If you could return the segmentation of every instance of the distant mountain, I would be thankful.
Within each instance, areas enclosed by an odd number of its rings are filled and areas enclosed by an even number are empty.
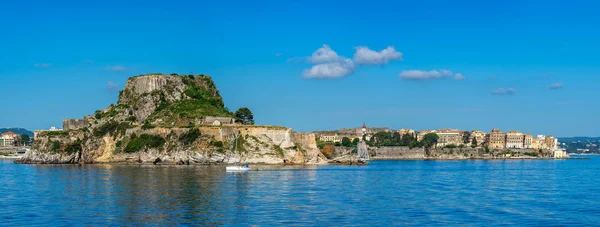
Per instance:
[[[579,141],[585,141],[583,142],[592,141],[600,141],[600,137],[561,137],[563,138],[558,138],[559,142],[563,143],[567,143]]]
[[[0,134],[2,134],[9,131],[19,135],[26,134],[27,134],[31,137],[35,136],[33,132],[26,129],[20,128],[1,128],[0,130]]]

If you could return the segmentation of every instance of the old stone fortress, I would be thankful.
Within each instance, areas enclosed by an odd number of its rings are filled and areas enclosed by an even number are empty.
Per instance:
[[[507,132],[503,132],[496,128],[487,133],[483,131],[477,130],[469,131],[454,129],[423,130],[418,132],[412,129],[391,130],[388,128],[366,128],[366,139],[369,140],[378,132],[388,132],[392,133],[396,132],[402,137],[409,135],[410,136],[416,137],[417,141],[421,141],[426,134],[433,133],[437,134],[439,138],[436,147],[441,148],[449,146],[471,145],[474,141],[477,147],[486,147],[497,150],[510,149],[528,149],[557,150],[559,144],[557,138],[553,136],[539,135],[535,137],[533,135],[513,130]],[[319,139],[325,142],[341,142],[344,137],[348,138],[352,140],[356,138],[361,139],[363,134],[362,128],[349,128],[331,132],[316,132]],[[465,141],[464,137],[468,137],[468,141]]]

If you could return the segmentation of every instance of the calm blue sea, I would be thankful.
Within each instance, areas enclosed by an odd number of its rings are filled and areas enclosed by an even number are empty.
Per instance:
[[[0,224],[16,226],[36,225],[57,226],[67,225],[84,226],[194,225],[323,226],[494,226],[505,225],[528,226],[587,226],[600,225],[600,157],[593,156],[588,160],[518,160],[496,161],[375,161],[366,166],[326,166],[302,168],[298,167],[261,167],[263,171],[235,174],[226,173],[224,167],[208,166],[88,165],[18,165],[9,160],[0,160]]]

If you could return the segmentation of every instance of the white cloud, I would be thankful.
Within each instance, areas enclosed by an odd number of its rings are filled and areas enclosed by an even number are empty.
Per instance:
[[[340,61],[340,58],[336,52],[331,49],[328,45],[323,45],[322,47],[313,52],[312,56],[308,58],[308,61],[315,64],[328,63],[337,62],[335,61]]]
[[[458,73],[454,74],[453,72],[445,69],[440,69],[442,70],[421,71],[423,70],[406,70],[401,72],[400,74],[400,78],[404,80],[429,80],[438,79],[451,78],[451,77],[455,80],[463,80],[467,78],[460,73]]]
[[[500,89],[493,90],[491,93],[495,95],[508,95],[516,93],[516,89],[512,88],[506,88],[508,89],[502,88],[498,88]]]
[[[341,61],[327,63],[319,64],[313,66],[309,69],[304,70],[303,77],[309,79],[316,79],[337,78],[346,76],[350,74],[355,71],[355,66],[354,62],[350,59],[340,60]]]
[[[42,63],[38,64],[33,65],[37,68],[46,68],[51,66],[53,64],[47,63]]]
[[[278,57],[282,56],[282,54],[280,53],[276,53],[275,56]]]
[[[443,76],[449,77],[452,76],[453,72],[450,71],[445,69],[441,69],[440,72]]]
[[[465,80],[466,78],[466,77],[459,73],[457,73],[456,75],[455,73],[454,80]]]
[[[114,92],[118,91],[118,87],[117,84],[113,83],[115,82],[109,81],[106,86],[108,90]]]
[[[563,88],[564,84],[559,82],[551,84],[548,88],[551,89],[558,89]]]
[[[443,78],[444,76],[442,73],[436,70],[427,71],[415,70],[405,70],[400,73],[400,78],[404,80],[426,80]]]
[[[111,71],[119,72],[120,71],[125,71],[126,69],[125,67],[121,66],[108,66],[104,68],[104,70]]]
[[[402,61],[402,53],[395,50],[394,47],[390,46],[378,52],[370,49],[366,47],[361,46],[356,48],[356,51],[354,55],[354,59],[357,64],[368,65],[382,65],[386,64],[390,61],[398,59]]]

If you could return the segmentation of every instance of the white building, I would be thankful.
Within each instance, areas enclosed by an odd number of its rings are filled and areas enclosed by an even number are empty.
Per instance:
[[[506,142],[505,147],[508,149],[522,149],[524,146],[524,142],[525,134],[522,133],[518,131],[513,130],[506,133]]]
[[[566,151],[562,149],[557,149],[553,150],[553,158],[557,159],[570,158],[570,157]]]
[[[320,141],[327,142],[340,142],[342,141],[342,137],[341,137],[337,134],[332,134],[334,135],[329,134],[331,135],[322,135],[319,137]]]

